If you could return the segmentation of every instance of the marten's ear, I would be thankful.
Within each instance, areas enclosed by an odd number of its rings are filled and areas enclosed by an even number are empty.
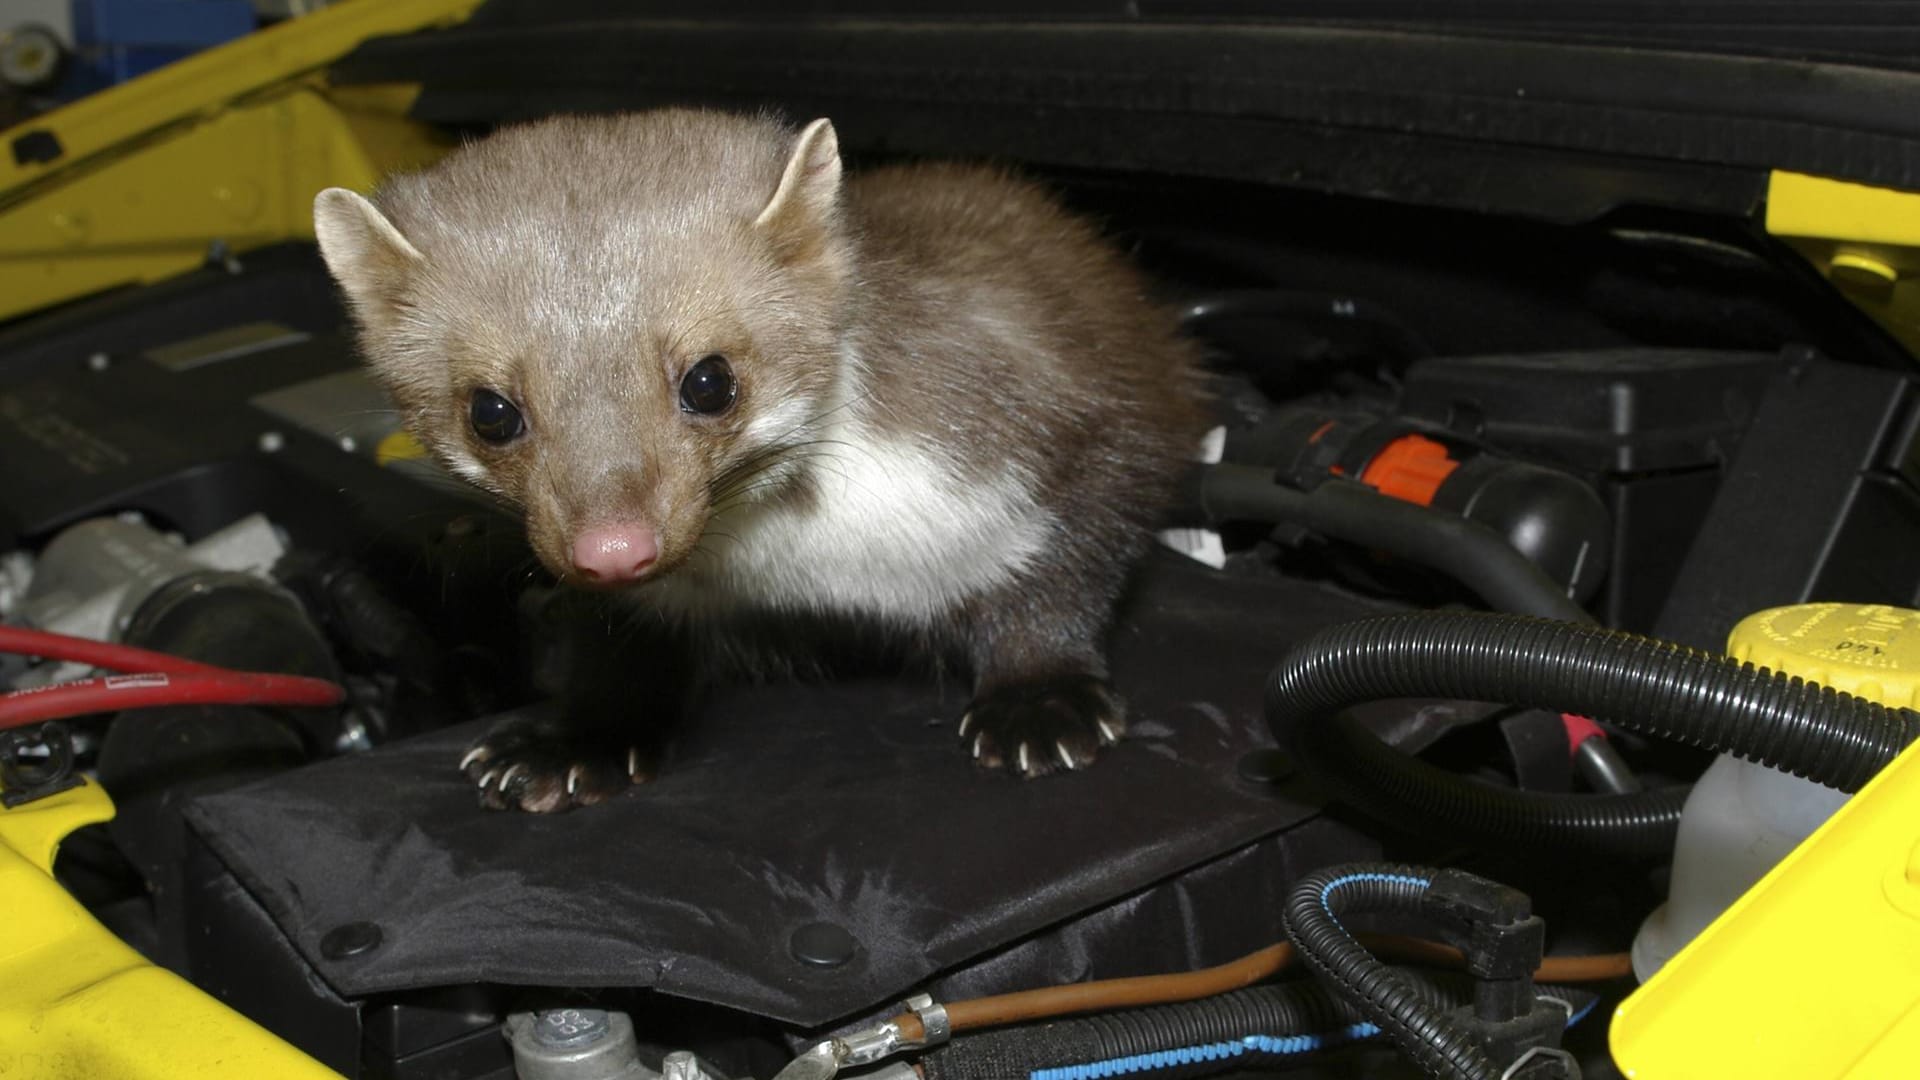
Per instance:
[[[363,320],[376,321],[391,308],[409,273],[424,261],[423,256],[367,198],[337,186],[318,193],[314,206],[315,231],[323,259]]]
[[[755,227],[771,239],[788,258],[803,259],[815,255],[834,235],[837,223],[837,209],[842,171],[836,134],[830,120],[823,118],[811,122],[796,138],[777,190],[755,221]]]

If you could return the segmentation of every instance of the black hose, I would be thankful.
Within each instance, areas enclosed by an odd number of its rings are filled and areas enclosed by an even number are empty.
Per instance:
[[[1351,864],[1320,871],[1299,881],[1289,893],[1284,908],[1286,932],[1305,964],[1373,1022],[1429,1075],[1447,1080],[1498,1080],[1502,1069],[1485,1052],[1465,1024],[1425,996],[1418,985],[1377,959],[1355,940],[1340,923],[1340,916],[1352,913],[1422,914],[1422,901],[1432,882],[1428,872],[1420,868],[1390,864]]]
[[[1432,568],[1463,584],[1494,609],[1587,624],[1592,617],[1568,596],[1566,590],[1492,529],[1464,517],[1382,495],[1365,486],[1347,480],[1329,480],[1307,493],[1276,483],[1267,469],[1222,463],[1197,472],[1191,500],[1210,522],[1250,521],[1297,524],[1325,536],[1383,551],[1412,563]]]
[[[1166,1067],[1154,1069],[1152,1075],[1165,1076],[1169,1068],[1188,1073],[1239,1066],[1261,1055],[1255,1050],[1214,1056],[1183,1052],[1233,1043],[1245,1047],[1249,1035],[1296,1041],[1302,1047],[1344,1032],[1369,1017],[1321,980],[1311,980],[1252,987],[1190,1002],[1119,1011],[963,1036],[920,1059],[925,1080],[1003,1080],[1045,1069],[1061,1069],[1151,1055],[1168,1055]],[[1401,976],[1420,999],[1437,1009],[1452,1009],[1472,1001],[1472,980],[1464,976],[1405,971]],[[1580,1009],[1593,995],[1577,989],[1542,987],[1537,994],[1558,998]]]
[[[1717,753],[1729,753],[1848,792],[1855,791],[1920,734],[1920,717],[1724,657],[1633,634],[1512,615],[1428,612],[1372,618],[1325,629],[1294,648],[1269,677],[1266,716],[1277,739],[1338,796],[1388,823],[1434,829],[1452,838],[1485,844],[1523,844],[1633,857],[1670,854],[1685,791],[1669,789],[1614,796],[1551,795],[1494,788],[1461,778],[1389,749],[1340,711],[1373,700],[1424,696],[1496,702],[1575,713]]]

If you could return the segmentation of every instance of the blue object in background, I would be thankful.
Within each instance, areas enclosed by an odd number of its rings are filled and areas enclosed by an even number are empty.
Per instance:
[[[240,37],[254,30],[258,22],[250,0],[70,0],[75,68],[68,79],[81,94],[113,85],[215,45]]]

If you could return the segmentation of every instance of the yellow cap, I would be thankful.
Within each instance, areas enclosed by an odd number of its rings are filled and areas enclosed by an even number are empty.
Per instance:
[[[1813,603],[1770,609],[1745,617],[1729,635],[1728,652],[1735,658],[1890,706],[1920,708],[1920,611],[1883,605]]]

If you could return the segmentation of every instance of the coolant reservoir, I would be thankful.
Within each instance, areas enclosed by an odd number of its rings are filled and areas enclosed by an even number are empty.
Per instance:
[[[1644,982],[1847,801],[1847,794],[1759,765],[1723,755],[1706,770],[1687,799],[1678,833],[1668,900],[1645,921],[1632,946],[1635,975]],[[1747,617],[1730,633],[1728,651],[1738,659],[1888,705],[1920,708],[1920,612],[1887,606],[1820,603],[1770,609]]]

